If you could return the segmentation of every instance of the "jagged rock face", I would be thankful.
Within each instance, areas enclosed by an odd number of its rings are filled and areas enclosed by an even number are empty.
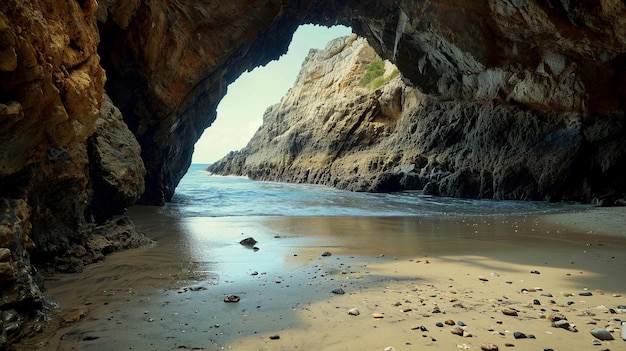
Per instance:
[[[140,145],[104,92],[105,77],[97,52],[99,38],[95,15],[97,5],[94,0],[76,1],[9,1],[0,4],[0,134],[0,315],[0,350],[27,334],[40,330],[47,322],[40,270],[78,272],[85,264],[101,259],[106,254],[121,248],[149,244],[144,236],[136,232],[131,222],[123,218],[109,219],[137,201],[143,191],[145,171],[140,155]]]
[[[0,131],[0,178],[21,171],[25,166],[42,160],[48,147],[63,147],[82,142],[94,132],[103,95],[104,72],[100,65],[97,53],[98,35],[94,21],[95,1],[84,1],[82,5],[74,1],[59,3],[52,1],[10,1],[3,3],[0,16],[0,115],[3,121]]]
[[[85,265],[102,259],[105,255],[120,249],[152,244],[150,240],[136,231],[132,222],[124,217],[112,217],[124,212],[124,208],[136,202],[143,190],[145,170],[140,158],[139,145],[122,120],[119,112],[105,95],[101,116],[96,122],[94,134],[85,141],[67,146],[49,148],[41,160],[10,176],[2,178],[0,185],[0,279],[0,349],[24,336],[45,327],[48,319],[44,313],[46,304],[42,293],[43,283],[38,271],[43,270],[54,272],[80,272]]]
[[[390,168],[401,159],[406,145],[384,143],[395,131],[399,120],[411,118],[406,111],[414,111],[425,99],[425,95],[403,84],[394,66],[386,61],[381,77],[388,82],[377,89],[361,84],[369,65],[376,61],[383,65],[382,61],[365,39],[352,36],[330,42],[325,50],[311,50],[302,67],[294,86],[278,103],[267,110],[261,127],[242,151],[230,153],[226,158],[213,164],[209,169],[213,173],[246,175],[254,179],[325,184],[356,191],[389,191],[398,190],[387,188],[384,181],[372,181]]]
[[[363,87],[360,80],[367,74],[367,66],[380,59],[364,39],[353,37],[332,41],[324,51],[312,51],[307,58],[294,86],[281,101],[266,111],[263,124],[246,147],[211,165],[209,169],[213,173],[246,175],[254,179],[324,184],[355,191],[396,191],[406,189],[424,189],[426,193],[459,197],[483,197],[501,199],[580,200],[620,189],[622,162],[612,163],[625,158],[622,120],[606,119],[589,128],[580,114],[549,111],[526,111],[491,102],[445,101],[425,95],[417,89],[405,85],[399,77],[382,80],[387,82],[378,89]],[[387,71],[381,77],[392,77],[393,66],[387,62]],[[610,172],[598,168],[602,164],[612,164]]]

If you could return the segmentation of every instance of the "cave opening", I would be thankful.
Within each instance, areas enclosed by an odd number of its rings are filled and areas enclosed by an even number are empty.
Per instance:
[[[213,124],[204,130],[203,134],[196,143],[192,159],[192,164],[210,164],[220,159],[230,152],[243,148],[261,125],[263,116],[266,109],[280,100],[293,85],[304,61],[310,49],[323,49],[329,41],[339,37],[350,35],[352,31],[349,27],[337,25],[331,27],[309,24],[299,26],[294,34],[286,54],[264,66],[260,66],[250,71],[245,72],[235,81],[228,86],[228,91],[219,104],[217,110],[217,117]]]

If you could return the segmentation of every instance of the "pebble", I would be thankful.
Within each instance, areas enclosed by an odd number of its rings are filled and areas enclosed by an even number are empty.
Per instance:
[[[550,293],[542,293],[541,296],[548,297],[552,297],[554,296]]]
[[[345,291],[344,290],[340,288],[335,288],[337,289],[333,289],[332,292],[334,294],[345,294]]]
[[[524,333],[518,332],[514,332],[514,338],[517,339],[527,338],[527,337]]]
[[[280,339],[280,335],[276,334],[277,335],[273,335],[269,337],[271,340],[276,340]]]
[[[452,326],[456,324],[455,323],[453,320],[449,319],[450,320],[446,320],[444,323],[444,324]]]
[[[240,301],[240,297],[236,295],[229,295],[224,297],[224,302],[231,303],[238,302]]]
[[[457,321],[457,325],[458,325],[462,327],[467,325],[462,321]]]
[[[360,311],[356,308],[350,308],[352,309],[348,310],[348,314],[351,315],[356,316],[360,315]]]
[[[607,329],[603,328],[595,328],[590,331],[591,334],[598,339],[603,341],[614,340],[614,339],[612,335]]]
[[[460,327],[457,326],[457,327],[452,328],[451,331],[452,334],[462,336],[464,335],[464,330]]]
[[[542,274],[540,272],[536,270],[533,270],[529,272],[532,274]]]
[[[540,301],[538,299],[534,299],[533,302],[534,305],[541,305]]]
[[[65,314],[62,318],[63,323],[70,324],[74,323],[86,317],[87,311],[85,310],[79,309],[75,309]]]
[[[582,296],[591,296],[593,295],[592,292],[588,291],[585,291],[581,292],[577,295]]]
[[[254,238],[250,237],[249,237],[240,241],[240,244],[246,246],[254,246],[257,242]]]
[[[498,346],[494,344],[489,343],[487,344],[482,344],[481,346],[481,350],[484,351],[497,351],[499,350]]]
[[[567,320],[567,318],[561,313],[555,312],[557,313],[551,313],[546,316],[546,319],[549,321],[554,322],[562,320]]]
[[[585,309],[581,311],[580,315],[583,316],[594,316],[596,315],[593,311],[588,309]]]
[[[506,308],[504,308],[501,310],[503,314],[510,316],[518,316],[518,312],[512,309]]]
[[[552,323],[552,326],[558,328],[568,329],[570,325],[569,321],[565,320],[559,320]]]
[[[373,312],[372,317],[376,319],[380,319],[384,318],[384,314],[380,313],[374,313]]]
[[[323,257],[327,257],[332,255],[332,253],[327,251],[325,252],[324,252],[320,255]]]
[[[391,346],[388,346],[384,348],[383,351],[397,351],[395,347]]]
[[[439,322],[437,322],[436,325],[438,327],[442,327],[445,325],[443,323]]]

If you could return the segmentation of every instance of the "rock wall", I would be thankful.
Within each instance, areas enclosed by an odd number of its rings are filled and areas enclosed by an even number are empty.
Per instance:
[[[214,119],[216,107],[229,84],[243,72],[282,55],[299,23],[344,24],[366,39],[380,56],[395,63],[406,82],[424,92],[418,95],[403,87],[387,93],[420,103],[412,118],[423,118],[432,122],[413,127],[398,109],[382,114],[399,118],[393,123],[387,122],[380,132],[409,129],[403,138],[419,141],[425,150],[403,150],[394,156],[407,174],[412,163],[420,181],[436,182],[439,193],[502,197],[551,197],[553,180],[566,175],[566,183],[581,184],[580,197],[607,195],[620,198],[624,190],[624,132],[626,9],[622,0],[555,1],[457,0],[358,1],[354,0],[234,0],[230,1],[126,0],[7,0],[0,3],[0,224],[0,311],[0,348],[39,327],[30,328],[42,309],[41,281],[35,268],[74,270],[120,245],[102,240],[105,231],[120,233],[119,241],[132,246],[145,241],[132,233],[131,224],[116,217],[141,196],[142,203],[160,204],[169,200],[189,164],[195,141]],[[523,142],[535,143],[535,154],[560,153],[536,145],[562,145],[549,140],[563,140],[565,147],[577,152],[567,167],[536,174],[533,156],[518,159],[519,179],[507,177],[512,184],[540,177],[540,185],[529,184],[528,191],[515,192],[488,180],[500,178],[493,165],[474,170],[470,156],[478,158],[478,151],[464,149],[464,141],[480,145],[479,124],[499,142],[483,147],[493,160],[527,152]],[[359,105],[368,123],[379,123],[373,115],[383,98],[367,95]],[[370,185],[352,180],[355,189],[385,189],[372,180]],[[567,192],[562,189],[554,197],[576,197],[573,184]],[[476,182],[495,185],[476,192]],[[385,160],[377,160],[372,169],[384,169]],[[308,182],[327,176],[320,173],[306,178]],[[371,133],[358,127],[353,133]],[[468,191],[459,190],[469,181]]]
[[[139,154],[139,145],[122,120],[118,111],[106,97],[101,109],[101,117],[96,121],[94,134],[82,142],[62,147],[50,147],[39,162],[32,163],[15,174],[3,178],[0,187],[0,305],[0,349],[30,333],[42,330],[48,321],[46,315],[50,306],[42,293],[44,282],[39,272],[80,272],[86,264],[102,260],[105,255],[121,249],[150,245],[152,241],[136,231],[132,222],[122,214],[125,207],[133,204],[140,197],[145,172]]]
[[[323,184],[355,191],[395,191],[407,189],[422,189],[428,194],[462,197],[541,200],[569,200],[586,201],[598,196],[602,201],[615,199],[616,191],[623,191],[622,179],[625,156],[625,131],[622,118],[607,118],[589,125],[582,113],[520,109],[491,101],[442,101],[403,83],[399,76],[391,79],[395,67],[387,62],[382,86],[371,88],[362,85],[362,79],[368,72],[368,66],[381,59],[366,41],[354,36],[331,41],[325,50],[310,52],[292,89],[276,104],[265,112],[263,124],[246,147],[238,152],[233,152],[209,167],[212,173],[246,175],[254,179]]]
[[[80,272],[84,265],[101,259],[105,255],[118,249],[149,244],[149,240],[135,231],[133,224],[125,217],[115,217],[123,213],[125,207],[135,203],[143,191],[145,170],[140,155],[140,146],[124,122],[120,113],[104,92],[105,75],[97,53],[99,38],[95,15],[96,1],[9,1],[0,4],[0,135],[0,350],[27,334],[41,330],[47,323],[41,271]]]

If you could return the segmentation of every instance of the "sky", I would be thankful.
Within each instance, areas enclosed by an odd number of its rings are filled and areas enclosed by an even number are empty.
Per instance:
[[[192,158],[192,163],[211,163],[217,161],[231,151],[241,149],[245,146],[262,123],[263,114],[268,107],[278,102],[294,84],[303,62],[311,48],[323,49],[330,40],[351,34],[351,29],[343,26],[335,26],[330,28],[314,25],[301,25],[295,33],[287,53],[277,60],[269,63],[263,67],[257,67],[253,71],[243,73],[236,81],[229,85],[227,93],[218,106],[216,120],[203,134],[195,145],[195,151]]]

